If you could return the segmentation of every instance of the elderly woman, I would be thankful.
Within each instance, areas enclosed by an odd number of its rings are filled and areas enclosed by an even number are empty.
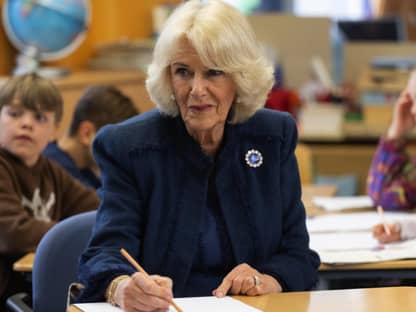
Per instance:
[[[95,157],[102,173],[101,203],[91,241],[80,262],[80,280],[85,286],[80,301],[108,301],[128,311],[150,311],[167,308],[172,297],[240,294],[252,296],[276,292],[311,289],[316,281],[319,257],[309,249],[297,164],[294,154],[297,138],[295,123],[289,114],[261,109],[273,82],[272,68],[265,59],[245,18],[238,10],[223,2],[190,0],[184,3],[169,18],[155,46],[153,61],[148,69],[147,90],[159,109],[141,115],[121,124],[108,126],[99,132],[94,144]],[[123,247],[141,264],[151,277],[138,273],[118,252]]]

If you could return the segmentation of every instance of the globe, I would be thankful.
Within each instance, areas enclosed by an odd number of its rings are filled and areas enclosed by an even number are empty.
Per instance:
[[[89,23],[90,13],[90,8],[88,0],[5,0],[3,8],[3,22],[6,33],[12,43],[21,53],[18,58],[18,68],[14,71],[19,71],[24,72],[36,70],[40,60],[55,60],[64,57],[76,49],[82,41],[84,37]]]

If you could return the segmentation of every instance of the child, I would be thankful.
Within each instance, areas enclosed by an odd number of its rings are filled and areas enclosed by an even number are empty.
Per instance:
[[[0,89],[0,271],[0,312],[4,307],[5,301],[8,296],[16,292],[29,290],[20,276],[12,271],[12,263],[24,254],[35,250],[37,245],[44,234],[58,221],[75,214],[96,209],[98,205],[98,199],[95,191],[86,187],[74,179],[62,168],[40,155],[47,144],[54,138],[57,127],[62,115],[62,99],[56,87],[49,81],[35,74],[27,74],[9,79]]]
[[[408,135],[411,130],[415,128],[416,118],[416,103],[413,99],[407,87],[401,94],[399,98],[394,105],[392,121],[386,133],[380,140],[370,168],[367,183],[367,190],[369,195],[376,205],[380,205],[386,210],[410,210],[416,206],[416,176],[415,172],[416,164],[416,158],[410,156],[407,149]]]
[[[56,142],[50,143],[44,151],[44,155],[50,159],[55,161],[68,171],[72,176],[78,179],[84,184],[93,188],[98,188],[101,184],[98,175],[98,170],[92,155],[91,145],[95,135],[102,126],[113,123],[118,123],[139,113],[131,99],[120,92],[116,87],[109,85],[97,85],[88,88],[79,101],[74,112],[70,127],[67,132]]]
[[[408,138],[411,131],[415,129],[416,123],[416,71],[413,71],[410,76],[408,84],[399,97],[394,106],[392,120],[386,134],[381,138],[371,165],[368,178],[368,192],[373,201],[387,210],[408,210],[413,209],[416,205],[416,157],[409,155],[407,148]],[[380,242],[385,243],[416,237],[416,222],[409,220],[404,220],[386,225],[390,228],[390,233],[386,233],[384,225],[380,224],[376,225],[373,229],[373,234]]]

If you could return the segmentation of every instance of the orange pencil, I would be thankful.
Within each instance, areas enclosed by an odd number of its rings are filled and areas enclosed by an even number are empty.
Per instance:
[[[136,269],[147,277],[149,277],[149,274],[142,268],[140,264],[136,262],[124,248],[121,248],[120,251],[123,256],[127,259],[132,266],[136,268]],[[183,312],[183,311],[173,300],[170,302],[177,312]]]

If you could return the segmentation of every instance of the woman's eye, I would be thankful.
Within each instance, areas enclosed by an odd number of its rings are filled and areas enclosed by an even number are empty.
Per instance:
[[[186,77],[190,75],[190,71],[186,68],[182,67],[180,67],[175,70],[175,74],[183,77]]]
[[[220,76],[224,74],[224,72],[220,70],[218,70],[210,69],[209,71],[208,69],[207,76],[212,77]]]

